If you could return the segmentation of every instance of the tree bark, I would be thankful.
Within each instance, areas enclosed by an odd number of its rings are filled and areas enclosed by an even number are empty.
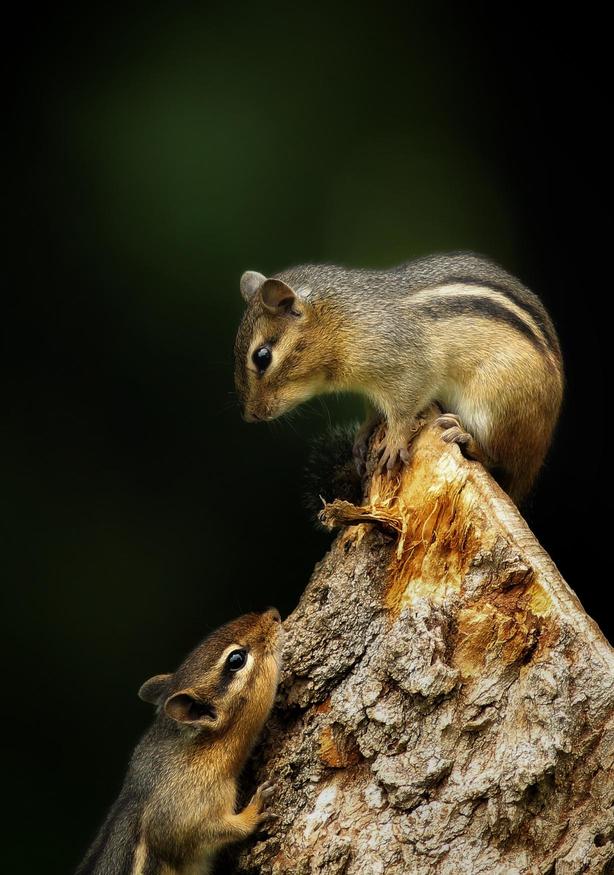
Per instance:
[[[479,463],[466,460],[457,446],[443,443],[438,428],[428,420],[413,442],[411,463],[394,478],[378,476],[371,456],[363,507],[337,501],[323,510],[324,521],[343,526],[327,555],[317,566],[296,610],[286,621],[285,664],[278,701],[256,758],[256,778],[276,780],[275,821],[240,857],[237,871],[262,875],[356,875],[453,875],[614,873],[614,653],[511,502]]]

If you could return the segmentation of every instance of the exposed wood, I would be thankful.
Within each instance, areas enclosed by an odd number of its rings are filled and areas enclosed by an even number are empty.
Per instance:
[[[363,508],[339,502],[325,507],[323,520],[345,526],[314,573],[295,612],[286,621],[285,667],[279,700],[256,760],[257,779],[275,779],[277,821],[241,855],[237,871],[272,875],[383,873],[390,875],[489,875],[614,873],[614,652],[529,530],[516,508],[478,463],[465,460],[458,448],[444,443],[436,426],[428,424],[414,440],[411,463],[396,478],[370,476]]]

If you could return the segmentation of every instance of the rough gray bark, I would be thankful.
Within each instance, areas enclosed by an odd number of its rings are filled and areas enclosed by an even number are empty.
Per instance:
[[[611,648],[525,524],[515,507],[478,463],[465,461],[457,447],[444,444],[436,427],[428,424],[415,439],[410,467],[393,480],[372,476],[363,508],[337,502],[326,509],[327,520],[346,524],[316,570],[296,610],[286,621],[285,667],[279,699],[257,757],[256,776],[278,782],[274,809],[280,818],[242,854],[237,871],[245,873],[435,875],[614,873],[614,657]]]

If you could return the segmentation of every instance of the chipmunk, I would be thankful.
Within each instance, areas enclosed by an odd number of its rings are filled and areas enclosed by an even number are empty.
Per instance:
[[[77,875],[203,875],[209,874],[217,850],[252,834],[270,815],[266,805],[275,787],[270,783],[262,784],[244,809],[235,814],[238,776],[271,710],[279,679],[282,630],[279,612],[272,608],[261,614],[247,614],[217,629],[187,657],[174,674],[154,675],[138,690],[141,699],[156,706],[157,712],[153,724],[134,751],[122,790],[98,835],[77,871]]]
[[[550,444],[562,400],[563,374],[561,351],[553,324],[540,300],[518,280],[490,260],[472,253],[461,252],[424,257],[388,270],[349,269],[330,265],[301,265],[267,278],[254,270],[243,273],[240,290],[247,304],[235,342],[235,382],[244,418],[249,422],[276,418],[316,394],[346,390],[362,393],[373,408],[355,440],[354,453],[359,466],[364,463],[368,437],[375,423],[383,417],[388,428],[380,450],[380,466],[390,471],[409,460],[408,445],[413,433],[414,417],[431,402],[437,402],[444,413],[438,420],[444,440],[460,444],[468,456],[479,459],[494,472],[513,500],[519,503],[529,492]]]

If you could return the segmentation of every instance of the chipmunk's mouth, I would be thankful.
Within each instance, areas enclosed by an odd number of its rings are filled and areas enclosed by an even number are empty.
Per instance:
[[[276,411],[272,413],[264,413],[245,410],[243,413],[243,419],[247,422],[266,422],[274,419],[281,415],[281,411]]]
[[[277,416],[277,412],[271,412],[270,407],[265,407],[258,405],[248,406],[246,403],[241,410],[242,418],[247,422],[263,422],[273,419]]]

